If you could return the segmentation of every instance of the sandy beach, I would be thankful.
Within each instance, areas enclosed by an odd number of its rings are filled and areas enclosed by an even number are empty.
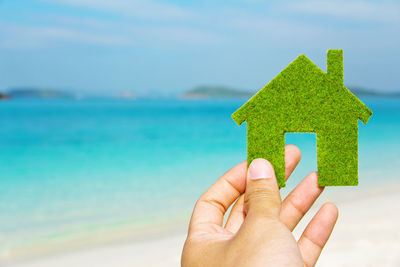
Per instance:
[[[340,194],[334,193],[328,188],[322,198],[317,202],[315,206],[296,228],[294,235],[298,238],[302,230],[320,205],[326,201],[334,201],[339,208],[339,219],[330,240],[325,248],[317,266],[400,266],[400,230],[398,226],[400,218],[398,203],[400,203],[400,186],[382,186],[378,188],[361,190],[356,194],[347,194],[356,190],[352,188],[343,190]],[[110,244],[92,246],[49,254],[40,257],[5,263],[0,266],[30,267],[79,266],[179,266],[182,247],[185,239],[186,229],[183,227],[171,233],[144,236],[137,240],[126,240]]]

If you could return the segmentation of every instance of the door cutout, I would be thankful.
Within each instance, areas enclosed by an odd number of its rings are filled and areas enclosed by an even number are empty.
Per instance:
[[[287,181],[287,188],[289,189],[288,193],[298,184],[310,173],[317,170],[317,142],[316,137],[318,136],[314,133],[285,133],[285,145],[295,145],[300,149],[301,153],[301,159],[299,163],[296,168]],[[285,158],[287,156],[285,151]]]

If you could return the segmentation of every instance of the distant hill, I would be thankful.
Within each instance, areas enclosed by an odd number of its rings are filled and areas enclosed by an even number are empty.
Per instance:
[[[226,87],[208,86],[200,86],[188,91],[184,93],[181,97],[187,99],[192,99],[215,98],[249,98],[253,96],[257,91],[244,91],[230,88]],[[348,87],[350,91],[354,93],[356,96],[361,97],[400,97],[400,92],[383,92],[375,90],[358,87]]]
[[[226,87],[208,86],[200,86],[186,92],[182,95],[182,98],[196,99],[199,98],[243,98],[250,97],[256,92],[244,91],[243,91]]]
[[[361,97],[365,96],[368,97],[389,97],[400,98],[400,92],[383,92],[370,89],[368,89],[360,87],[348,87],[349,90],[354,94]]]
[[[7,94],[12,98],[43,98],[50,99],[69,98],[73,98],[73,95],[67,92],[61,90],[51,89],[46,89],[30,87],[25,87],[23,88],[12,88],[7,91]]]
[[[0,93],[0,100],[10,99],[10,96],[6,94]]]

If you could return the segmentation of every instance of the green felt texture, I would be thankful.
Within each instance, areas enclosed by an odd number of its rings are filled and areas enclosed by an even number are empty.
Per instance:
[[[358,118],[365,124],[372,114],[371,110],[365,105],[343,85],[343,50],[328,50],[327,62],[328,66],[326,74],[304,55],[299,56],[271,81],[233,114],[232,117],[238,125],[247,122],[247,153],[248,165],[254,158],[265,158],[273,164],[279,186],[285,187],[285,164],[284,159],[285,133],[297,132],[316,133],[317,140],[318,186],[335,186],[358,185]]]

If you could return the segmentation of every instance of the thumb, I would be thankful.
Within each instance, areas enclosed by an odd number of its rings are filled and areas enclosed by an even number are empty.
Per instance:
[[[269,161],[259,158],[252,161],[248,169],[247,178],[247,182],[245,194],[244,210],[249,218],[253,217],[257,217],[278,218],[281,206],[281,199],[278,185],[276,179],[275,173],[272,165]]]

